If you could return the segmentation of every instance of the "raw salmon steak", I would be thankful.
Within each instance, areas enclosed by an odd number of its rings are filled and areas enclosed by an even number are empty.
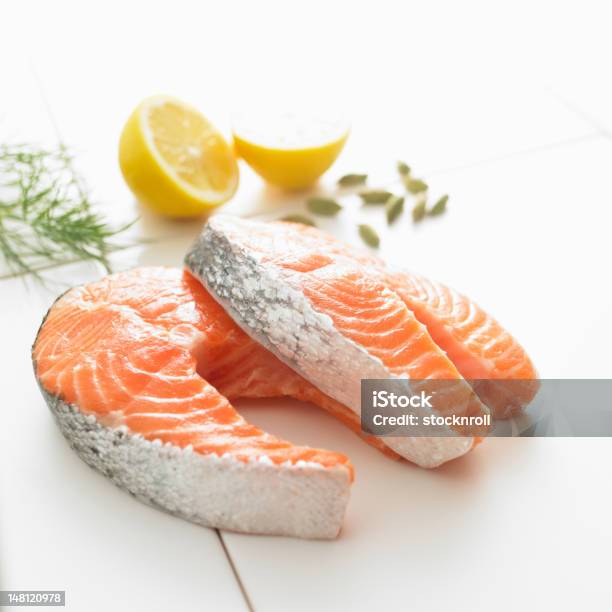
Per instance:
[[[448,398],[447,412],[471,416],[486,415],[490,409],[499,417],[520,409],[537,391],[536,372],[524,350],[498,323],[470,300],[438,284],[386,266],[380,259],[367,255],[314,228],[288,223],[267,223],[216,215],[210,219],[185,259],[188,267],[243,329],[321,391],[350,409],[359,419],[362,379],[405,378],[416,381],[441,380],[455,381]],[[381,441],[402,457],[425,467],[434,467],[469,451],[479,439],[460,435],[445,437],[382,437]],[[519,397],[508,398],[486,386],[476,390],[464,378],[476,374],[478,378],[525,379],[525,386]]]
[[[281,534],[312,538],[334,538],[340,529],[354,472],[348,458],[338,453],[294,445],[248,424],[233,408],[228,398],[288,396],[315,402],[351,424],[345,408],[313,387],[242,332],[192,275],[175,269],[143,268],[106,277],[100,281],[70,290],[55,302],[41,326],[33,348],[34,369],[45,398],[70,444],[87,463],[148,504],[204,525],[253,533]]]

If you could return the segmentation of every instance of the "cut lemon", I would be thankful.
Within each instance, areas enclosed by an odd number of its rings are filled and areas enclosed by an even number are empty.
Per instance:
[[[235,150],[260,176],[270,183],[289,189],[300,189],[312,185],[334,162],[343,148],[349,133],[348,122],[327,120],[316,117],[311,117],[289,114],[271,116],[259,115],[237,117],[234,122],[233,131]]]
[[[128,120],[120,137],[119,158],[121,170],[128,185],[137,198],[154,210],[168,216],[178,218],[198,216],[227,201],[234,195],[238,185],[238,169],[234,153],[224,138],[205,117],[194,108],[177,99],[166,96],[155,96],[145,100],[137,107]]]

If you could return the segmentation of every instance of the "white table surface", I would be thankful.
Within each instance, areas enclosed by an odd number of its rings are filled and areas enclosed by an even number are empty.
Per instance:
[[[232,111],[255,104],[335,109],[352,119],[353,131],[345,152],[319,188],[325,192],[343,171],[369,171],[379,183],[393,185],[395,159],[403,158],[427,178],[434,192],[451,194],[447,215],[413,228],[408,215],[389,231],[375,211],[364,211],[349,197],[339,218],[322,223],[327,229],[356,242],[355,221],[364,219],[381,229],[383,256],[461,289],[496,315],[523,342],[544,377],[611,377],[612,293],[610,280],[612,201],[612,89],[608,75],[612,48],[605,3],[550,4],[514,3],[504,10],[488,3],[400,3],[378,1],[372,4],[317,2],[129,3],[24,2],[6,9],[1,25],[0,138],[51,143],[61,139],[77,152],[78,166],[108,217],[118,223],[142,216],[125,240],[149,240],[113,254],[115,269],[151,264],[178,265],[199,224],[165,222],[139,208],[124,185],[117,166],[117,139],[124,120],[141,97],[162,91],[193,101],[225,131]],[[610,610],[609,553],[612,544],[611,439],[491,439],[465,458],[431,472],[386,459],[326,415],[309,406],[283,400],[239,403],[238,408],[253,422],[294,441],[347,452],[356,467],[356,478],[342,535],[333,543],[222,533],[192,525],[142,505],[85,466],[62,439],[35,385],[28,353],[39,322],[55,296],[69,286],[101,276],[94,265],[77,263],[49,269],[46,289],[0,272],[2,415],[0,426],[0,589],[65,589],[70,611],[339,610],[405,609],[424,610]],[[242,164],[241,187],[224,212],[272,217],[301,207],[304,197],[267,188]]]

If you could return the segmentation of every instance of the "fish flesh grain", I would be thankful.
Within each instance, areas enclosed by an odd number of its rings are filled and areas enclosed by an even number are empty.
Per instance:
[[[382,261],[350,247],[317,230],[290,223],[263,223],[213,216],[185,259],[189,272],[170,268],[137,268],[68,291],[50,308],[33,345],[34,370],[42,393],[70,444],[87,463],[145,502],[202,525],[251,533],[287,535],[308,538],[334,538],[340,531],[354,472],[349,459],[341,453],[295,445],[249,424],[230,404],[238,398],[292,397],[322,407],[391,458],[404,457],[424,467],[434,467],[467,453],[480,438],[460,435],[431,438],[374,437],[361,432],[357,389],[362,378],[449,379],[453,384],[453,405],[466,413],[505,416],[521,409],[529,400],[536,372],[524,352],[511,336],[467,298],[420,277],[386,267]],[[465,379],[473,372],[492,381],[515,378],[527,381],[520,397],[502,398],[495,388],[473,389]]]
[[[355,429],[347,409],[324,395],[246,335],[188,272],[169,268],[138,268],[68,291],[50,308],[33,345],[34,370],[43,394],[69,444],[90,465],[146,503],[207,526],[252,533],[267,533],[312,538],[334,538],[341,528],[354,470],[346,455],[292,444],[250,425],[231,405],[231,399],[288,396],[318,404]],[[369,435],[368,441],[380,447],[379,440]]]
[[[470,300],[445,287],[412,274],[387,267],[382,260],[359,251],[317,229],[293,223],[268,223],[216,215],[209,221],[186,257],[186,264],[243,330],[327,395],[346,406],[358,417],[361,403],[361,379],[403,377],[417,381],[431,379],[456,381],[449,396],[449,411],[469,416],[487,415],[490,409],[497,418],[511,415],[529,402],[537,390],[536,371],[522,347],[492,318]],[[479,439],[474,437],[387,437],[380,440],[401,456],[424,467],[434,467],[468,452]],[[495,386],[475,389],[464,379],[471,377],[495,380],[524,379],[524,389],[511,398],[496,397]]]

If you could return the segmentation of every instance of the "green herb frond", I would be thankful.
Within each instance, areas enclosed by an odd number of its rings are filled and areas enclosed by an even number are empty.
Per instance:
[[[31,274],[39,278],[40,269],[56,263],[63,263],[77,259],[94,260],[110,271],[108,256],[116,247],[109,240],[132,224],[116,228],[110,227],[99,213],[93,210],[86,187],[81,179],[74,170],[71,155],[63,144],[54,149],[46,149],[27,144],[0,145],[0,255],[12,274]]]

